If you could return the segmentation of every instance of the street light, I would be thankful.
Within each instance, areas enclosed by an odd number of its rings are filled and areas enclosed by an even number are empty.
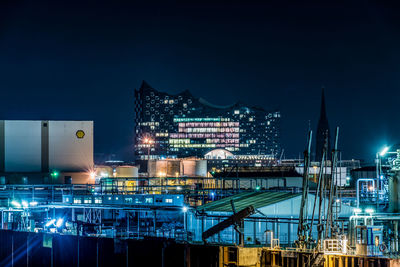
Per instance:
[[[59,227],[57,228],[61,227],[64,221],[64,219],[63,218],[59,218],[56,223],[56,225],[55,223],[56,227]]]
[[[11,205],[15,206],[16,208],[20,208],[21,206],[21,204],[15,200],[13,200],[12,202],[11,200]]]
[[[363,211],[359,208],[355,208],[354,207],[353,212],[357,214],[357,213],[361,213]]]
[[[385,146],[380,153],[379,153],[382,158],[387,152],[388,152],[389,148],[388,146]]]
[[[382,189],[383,185],[383,181],[380,181],[383,179],[380,179],[382,170],[381,169],[381,164],[382,166],[381,160],[382,160],[381,158],[385,156],[388,152],[390,148],[389,146],[385,146],[381,151],[376,153],[376,185],[377,193],[376,197],[377,201],[377,208],[379,208],[379,190]]]
[[[370,209],[366,209],[365,212],[370,214],[374,213],[374,210],[369,208]]]
[[[21,201],[23,207],[26,208],[29,206],[28,202],[24,200]]]

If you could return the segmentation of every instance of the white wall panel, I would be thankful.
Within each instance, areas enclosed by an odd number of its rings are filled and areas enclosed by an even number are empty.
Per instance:
[[[5,172],[41,172],[41,121],[5,121]]]
[[[61,171],[87,171],[93,168],[93,121],[49,121],[49,168]],[[78,138],[76,134],[79,130],[83,130],[85,134],[83,138]]]

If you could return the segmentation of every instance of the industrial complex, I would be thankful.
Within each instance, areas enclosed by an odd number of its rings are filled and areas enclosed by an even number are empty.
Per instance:
[[[112,161],[95,163],[93,159],[94,121],[28,121],[8,120],[0,121],[0,195],[1,227],[0,266],[164,266],[258,266],[398,266],[400,205],[400,148],[388,147],[378,153],[374,165],[364,166],[357,160],[345,160],[340,157],[339,128],[329,129],[323,93],[321,104],[321,117],[315,137],[316,148],[312,148],[313,130],[309,131],[303,159],[283,159],[280,138],[280,112],[237,104],[225,107],[215,106],[200,98],[193,97],[188,91],[175,95],[158,92],[144,81],[139,90],[135,90],[136,134],[134,147],[137,158],[135,162]]]

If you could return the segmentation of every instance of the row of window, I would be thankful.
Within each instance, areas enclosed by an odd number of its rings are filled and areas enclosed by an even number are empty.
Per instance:
[[[226,127],[216,128],[183,128],[181,127],[177,130],[181,133],[237,133],[239,132],[239,128],[235,127],[230,128]]]
[[[74,204],[90,204],[94,203],[97,204],[101,204],[102,202],[102,198],[100,197],[94,197],[94,199],[91,198],[93,197],[76,197],[72,200]],[[143,200],[139,198],[125,197],[123,201],[127,204],[153,204],[153,199],[152,197],[146,198],[145,197],[143,202]],[[115,197],[111,196],[110,196],[106,198],[109,202],[114,200],[118,202],[120,197],[116,196]],[[166,203],[171,204],[173,203],[173,199],[171,198],[165,198],[164,201]],[[155,198],[155,202],[158,203],[163,203],[163,199],[161,198]],[[69,198],[66,198],[65,201],[69,203]]]

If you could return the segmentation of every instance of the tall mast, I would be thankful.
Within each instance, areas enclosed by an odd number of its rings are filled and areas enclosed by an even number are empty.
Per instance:
[[[307,239],[308,219],[308,213],[307,209],[308,205],[309,180],[309,174],[310,156],[312,136],[312,131],[309,131],[308,135],[307,146],[306,150],[304,152],[304,162],[303,181],[302,185],[303,189],[300,209],[298,229],[298,239],[299,243],[298,244],[300,248],[305,248],[306,244],[305,242],[308,238]]]

